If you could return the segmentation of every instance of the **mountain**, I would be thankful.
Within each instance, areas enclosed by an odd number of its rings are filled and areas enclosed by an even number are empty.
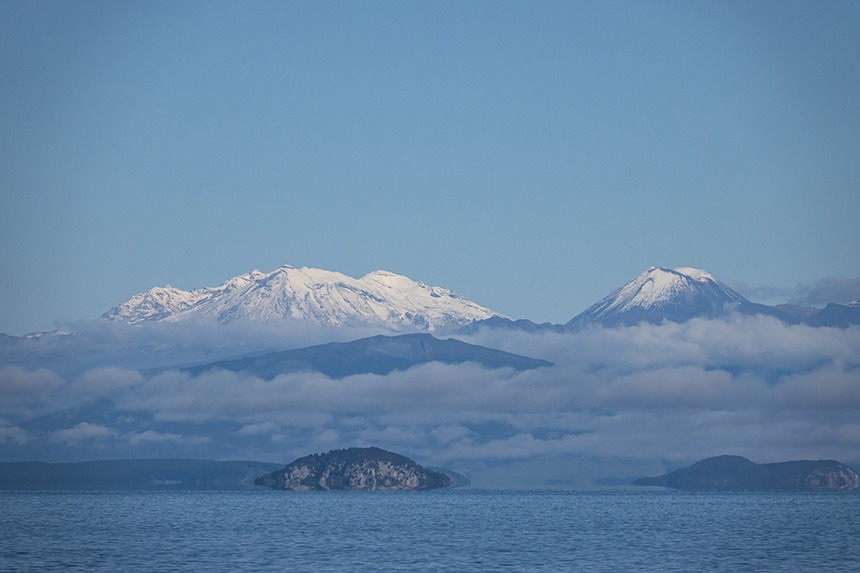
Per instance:
[[[262,322],[278,319],[295,319],[325,326],[363,326],[382,327],[393,331],[414,330],[427,332],[457,326],[499,315],[466,299],[447,289],[427,285],[387,271],[374,271],[357,280],[337,272],[307,268],[299,269],[286,265],[267,274],[255,271],[229,279],[222,286],[185,291],[171,286],[157,287],[136,295],[105,313],[101,318],[133,324],[145,321],[177,322],[197,318],[213,319],[222,324],[232,323],[243,319]]]
[[[850,468],[834,460],[812,461],[794,461],[759,465],[741,456],[723,455],[702,460],[686,468],[680,469],[665,475],[651,478],[641,478],[633,482],[635,485],[668,487],[680,489],[719,490],[754,489],[779,490],[850,490],[858,487],[858,474]]]
[[[813,307],[800,306],[789,304],[776,304],[773,308],[785,314],[790,316],[799,321],[802,321],[812,315],[820,311],[821,309]]]
[[[324,454],[314,454],[297,459],[282,469],[259,477],[254,484],[276,489],[300,491],[316,490],[425,490],[451,486],[451,478],[447,475],[426,469],[407,457],[375,447],[334,450]]]
[[[571,330],[563,325],[553,324],[548,322],[542,323],[536,323],[527,319],[522,319],[514,320],[501,316],[495,316],[489,318],[473,322],[465,325],[456,330],[456,334],[461,335],[472,335],[478,333],[481,329],[515,330],[530,333],[541,333],[552,332],[559,333]]]
[[[803,320],[804,324],[817,327],[831,327],[846,328],[852,325],[860,325],[860,302],[854,301],[847,304],[830,303],[823,309],[807,317]]]
[[[345,343],[331,343],[294,350],[274,352],[238,359],[221,361],[186,369],[190,373],[194,374],[217,369],[248,373],[264,379],[271,379],[280,374],[302,371],[318,371],[332,378],[342,378],[353,374],[372,373],[381,375],[429,362],[440,362],[448,364],[474,362],[494,369],[506,367],[523,370],[553,365],[552,363],[481,346],[470,344],[454,339],[441,340],[429,334],[408,334],[396,336],[376,336]]]
[[[705,271],[686,267],[671,269],[659,267],[651,267],[608,296],[587,309],[565,325],[570,328],[579,328],[594,324],[610,327],[637,324],[642,322],[659,323],[663,321],[684,322],[693,318],[714,318],[724,316],[734,311],[749,315],[760,314],[774,316],[787,323],[797,323],[796,319],[772,307],[753,303]]]

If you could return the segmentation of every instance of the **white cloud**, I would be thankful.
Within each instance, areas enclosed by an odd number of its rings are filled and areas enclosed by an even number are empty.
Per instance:
[[[197,444],[208,443],[212,440],[205,436],[191,436],[172,433],[162,433],[151,430],[148,430],[143,432],[133,433],[123,436],[132,446],[142,443],[174,443]]]
[[[20,421],[58,408],[57,393],[63,388],[63,381],[55,372],[42,368],[34,370],[29,370],[16,366],[8,366],[0,370],[0,416]]]
[[[23,397],[27,399],[40,394],[57,390],[63,384],[61,379],[53,372],[44,368],[30,371],[17,366],[9,366],[0,370],[0,395],[5,400],[13,400]]]
[[[109,428],[85,423],[52,435],[53,440],[80,443],[119,437],[130,448],[183,446],[182,452],[217,452],[229,440],[230,455],[256,451],[278,460],[339,447],[374,444],[439,465],[454,463],[463,468],[548,456],[687,461],[724,453],[740,454],[761,462],[814,457],[860,461],[860,435],[856,419],[860,404],[860,329],[834,329],[786,326],[768,317],[735,317],[728,321],[699,320],[615,329],[596,328],[571,334],[482,331],[468,341],[552,360],[557,366],[526,371],[492,370],[470,363],[451,365],[432,363],[385,375],[363,374],[334,380],[318,373],[292,373],[265,380],[242,373],[211,371],[195,376],[172,370],[146,377],[118,368],[92,370],[65,384],[49,371],[14,370],[9,394],[56,404],[109,390],[116,393],[119,411],[138,419],[153,417],[155,425],[117,434]],[[230,428],[209,442],[194,428],[205,426],[207,432]],[[25,435],[9,430],[7,440],[23,440]]]
[[[95,397],[116,389],[129,387],[140,383],[143,379],[140,373],[136,371],[110,366],[92,369],[79,376],[69,384],[69,392],[75,394],[87,397]]]
[[[733,389],[732,376],[727,372],[720,370],[708,371],[696,366],[682,366],[674,368],[660,368],[630,375],[623,376],[611,381],[600,393],[605,405],[622,406],[637,409],[647,409],[663,407],[677,407],[691,409],[716,407],[730,405],[730,400]]]
[[[98,424],[93,424],[86,422],[81,422],[73,427],[66,429],[54,431],[51,435],[51,440],[56,442],[71,443],[75,443],[90,440],[100,440],[115,437],[117,433],[115,430]]]
[[[773,391],[775,401],[779,406],[793,410],[817,408],[831,410],[851,409],[860,415],[860,368],[846,366],[843,362],[830,363],[811,371],[783,376],[778,386]]]
[[[261,422],[263,423],[246,424],[236,432],[239,435],[245,436],[258,435],[265,435],[274,434],[279,431],[280,427],[279,425],[273,422]]]
[[[26,444],[30,439],[30,437],[26,431],[19,427],[15,426],[0,426],[0,444],[8,443],[20,446]]]

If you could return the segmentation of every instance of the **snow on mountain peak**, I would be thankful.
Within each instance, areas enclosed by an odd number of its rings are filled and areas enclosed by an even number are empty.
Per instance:
[[[716,315],[725,311],[726,305],[749,303],[746,299],[710,274],[703,270],[687,267],[672,269],[660,267],[651,267],[620,288],[573,319],[568,324],[597,322],[605,324],[632,324],[642,320],[657,321],[661,319],[684,320],[694,316]]]
[[[659,267],[651,267],[604,300],[609,303],[604,309],[608,311],[625,311],[634,308],[660,308],[677,303],[681,300],[686,301],[707,286],[719,293],[718,298],[724,299],[728,302],[734,300],[741,301],[742,297],[708,273],[702,270],[686,267],[671,269]]]
[[[135,323],[151,320],[177,322],[201,316],[228,323],[243,319],[264,322],[279,318],[291,318],[329,326],[354,325],[384,327],[393,330],[409,330],[432,331],[448,326],[457,326],[500,315],[441,287],[433,287],[387,271],[375,271],[357,279],[332,271],[304,267],[300,269],[285,265],[267,274],[256,270],[227,280],[221,286],[185,291],[171,287],[159,287],[135,296],[104,314],[103,319]]]
[[[689,267],[678,267],[673,270],[679,273],[698,281],[703,282],[709,280],[716,281],[715,277],[703,270],[693,268]]]

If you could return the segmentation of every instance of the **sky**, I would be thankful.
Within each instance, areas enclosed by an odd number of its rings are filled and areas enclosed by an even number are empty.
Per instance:
[[[78,2],[6,0],[0,4],[0,301],[0,332],[17,335],[61,327],[64,321],[94,318],[137,293],[165,283],[186,289],[212,286],[255,268],[267,272],[286,264],[335,270],[356,278],[380,268],[447,288],[509,317],[563,323],[650,266],[702,268],[731,283],[758,302],[811,302],[808,293],[839,284],[845,297],[860,292],[860,224],[860,5],[856,2],[488,2]]]

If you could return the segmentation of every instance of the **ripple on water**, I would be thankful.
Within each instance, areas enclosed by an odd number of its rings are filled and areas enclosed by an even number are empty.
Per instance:
[[[699,493],[648,491],[566,492],[454,490],[426,492],[277,492],[265,490],[244,492],[0,492],[0,571],[185,571],[196,569],[211,571],[498,571],[623,570],[652,571],[860,571],[860,495],[853,493]]]

